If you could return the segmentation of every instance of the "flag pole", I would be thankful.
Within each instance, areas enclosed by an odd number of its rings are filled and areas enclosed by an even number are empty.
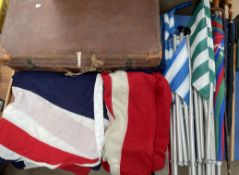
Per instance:
[[[186,28],[185,33],[186,33],[186,37],[187,45],[189,56],[189,65],[190,87],[189,92],[190,96],[189,111],[189,127],[190,145],[190,160],[191,164],[190,166],[191,168],[190,175],[196,175],[196,167],[195,150],[195,140],[194,125],[193,106],[193,102],[191,80],[192,79],[191,77],[192,73],[191,68],[191,59],[190,42],[190,33],[191,33],[189,28]]]
[[[206,171],[206,175],[211,175],[212,171],[211,173],[212,169],[210,159],[210,154],[209,150],[210,148],[209,144],[210,140],[208,140],[209,136],[208,137],[209,131],[209,122],[210,124],[208,114],[209,114],[208,109],[208,101],[204,99],[203,100],[203,107],[204,111],[205,123],[206,121],[205,126],[205,141],[206,145],[205,150],[205,157]]]
[[[192,76],[191,80],[194,87],[203,98],[206,103],[205,108],[208,108],[206,115],[206,145],[206,157],[207,175],[214,175],[213,160],[214,152],[215,148],[212,146],[215,145],[213,138],[214,139],[213,131],[214,127],[213,118],[211,113],[213,113],[213,107],[211,106],[213,101],[211,97],[213,94],[212,89],[210,93],[211,83],[214,84],[215,74],[215,61],[213,57],[213,46],[211,22],[211,14],[209,10],[210,8],[210,4],[209,0],[202,0],[197,7],[193,15],[193,17],[189,24],[192,33],[190,38],[191,50],[192,54],[191,55],[191,60],[193,64],[192,69],[193,69]],[[210,100],[207,100],[210,95]],[[211,102],[209,106],[209,101]]]
[[[196,132],[196,138],[197,152],[197,175],[203,175],[202,162],[203,162],[202,155],[202,147],[204,147],[204,145],[202,143],[202,132],[200,118],[202,108],[199,108],[199,100],[197,91],[194,89],[193,88],[193,93],[194,107],[195,122]]]
[[[175,93],[176,109],[176,124],[177,134],[176,132],[177,138],[177,150],[178,164],[179,166],[183,166],[183,156],[182,139],[182,135],[180,121],[181,116],[180,105],[180,97],[176,94]],[[177,38],[176,34],[173,34],[173,49],[175,52],[177,45]]]
[[[183,113],[183,103],[181,99],[180,102],[180,123],[181,127],[182,141],[183,157],[183,166],[187,166],[188,164],[188,155],[187,150],[188,152],[187,145],[186,136],[185,129]]]
[[[191,150],[190,145],[191,145],[190,140],[190,136],[189,129],[190,131],[189,124],[189,107],[184,100],[183,104],[184,118],[186,133],[187,146],[188,154],[188,162],[190,162],[191,158],[190,153],[191,153],[190,148]],[[184,27],[184,36],[186,39],[187,46],[189,58],[189,61],[190,61],[190,54],[188,42],[189,42],[188,39],[189,36],[190,38],[190,29],[186,27],[185,29]],[[190,66],[190,62],[189,62],[189,66]],[[187,164],[190,165],[189,163]],[[189,73],[190,75],[190,72]]]
[[[185,103],[187,102],[183,102],[183,105],[184,119],[185,124],[186,136],[187,152],[188,156],[188,163],[190,160],[190,145],[189,130],[189,111],[188,111],[189,109],[187,104]]]
[[[189,116],[188,111],[188,104],[187,106],[186,102],[182,101],[183,110],[184,116],[182,120],[183,124],[183,128],[185,137],[185,145],[186,151],[185,155],[184,164],[185,166],[189,166],[189,162],[190,158],[189,159],[190,153],[190,149],[189,151],[190,147],[189,136],[189,131],[188,118],[189,120],[188,114]]]
[[[187,139],[186,132],[187,130],[184,123],[185,123],[184,121],[185,115],[188,113],[184,113],[183,115],[183,109],[185,109],[185,105],[184,107],[185,104],[187,108],[187,106],[181,98],[179,105],[180,105],[180,121],[182,137],[183,149],[183,162],[186,167],[188,164],[188,154]],[[182,26],[178,27],[179,35],[179,42],[183,41],[184,37],[185,37],[184,34],[184,28],[185,27]]]
[[[215,145],[216,141],[215,140],[215,130],[214,113],[214,106],[213,101],[214,91],[214,87],[213,83],[211,83],[210,88],[210,92],[209,109],[209,116],[211,119],[211,145],[210,143],[211,147],[211,151],[210,149],[211,153],[212,167],[212,175],[215,175],[216,173],[216,152],[215,147],[216,149]]]
[[[204,125],[203,110],[202,98],[201,97],[198,93],[197,91],[198,102],[199,114],[199,118],[200,134],[201,145],[202,161],[202,174],[205,175],[205,166],[204,162],[205,158],[205,148],[204,150],[205,145],[204,142],[205,144],[204,138],[205,140],[204,129],[205,129]]]
[[[182,150],[182,144],[177,143],[181,142],[185,143],[184,146],[186,145],[186,140],[184,139],[181,141],[182,136],[186,137],[183,133],[182,126],[180,131],[180,127],[184,122],[182,122],[182,116],[183,110],[181,102],[181,97],[177,96],[173,93],[174,102],[176,102],[172,106],[173,115],[172,120],[173,122],[171,126],[171,132],[173,129],[173,133],[169,136],[171,136],[171,154],[173,151],[173,154],[171,160],[171,167],[172,173],[177,174],[177,170],[178,166],[178,164],[174,163],[178,161],[179,165],[183,165],[183,159],[184,161],[183,154],[184,156],[186,161],[188,156],[185,156],[187,152]],[[175,34],[172,33],[175,31],[175,26],[174,15],[175,11],[188,6],[191,5],[191,2],[187,2],[180,5],[176,7],[172,10],[164,15],[164,22],[168,25],[165,25],[165,31],[164,36],[165,44],[164,42],[165,54],[165,60],[170,60],[173,54],[173,50],[176,50],[177,39]],[[172,37],[173,39],[173,48],[172,45]],[[175,105],[176,104],[181,104],[181,106]],[[166,68],[167,66],[167,61],[166,62]],[[185,146],[183,148],[185,151]],[[185,46],[184,49],[186,49]],[[181,116],[178,115],[180,114]],[[179,153],[178,155],[176,154]]]
[[[172,126],[171,135],[171,153],[172,159],[171,157],[172,171],[172,175],[178,175],[177,157],[177,148],[176,131],[176,114],[175,99],[173,94],[173,101],[174,103],[171,108],[171,123],[172,121],[171,128]]]
[[[215,175],[215,166],[216,162],[215,149],[215,141],[214,124],[213,105],[213,85],[214,84],[210,83],[210,94],[209,101],[205,99],[203,99],[206,121],[207,121],[206,126],[206,174],[209,175]]]
[[[173,97],[175,104],[174,102],[173,111],[173,117],[174,115],[173,119],[174,135],[173,141],[174,145],[174,158],[175,156],[174,163],[174,175],[178,175],[178,168],[179,162],[182,162],[181,146],[181,142],[179,146],[179,141],[180,139],[180,143],[181,141],[180,135],[178,129],[177,112],[178,108],[177,110],[177,95],[173,93]],[[177,50],[176,49],[176,36],[177,35],[173,34],[173,51]],[[172,53],[171,53],[170,57],[174,54]]]
[[[194,97],[195,113],[195,119],[196,133],[196,137],[197,153],[197,159],[198,163],[197,165],[198,175],[202,175],[202,154],[201,150],[202,152],[201,146],[200,127],[199,123],[200,124],[199,116],[200,114],[198,106],[199,106],[198,102],[198,98],[197,91],[195,90],[193,90]]]
[[[177,132],[176,113],[176,99],[174,93],[172,93],[172,97],[173,101],[171,108],[171,122],[170,127],[171,125],[170,132],[170,137],[171,142],[170,146],[171,160],[171,169],[172,175],[178,175],[178,165],[177,146]],[[173,49],[172,44],[174,44],[172,40],[173,39],[174,41],[174,36],[171,30],[174,29],[174,11],[172,11],[164,15],[164,23],[168,23],[167,24],[165,28],[165,32],[164,36],[165,42],[165,51],[164,55],[166,60],[168,60],[172,57],[173,53]]]

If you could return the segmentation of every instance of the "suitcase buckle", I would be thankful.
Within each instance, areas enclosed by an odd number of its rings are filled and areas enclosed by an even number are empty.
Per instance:
[[[104,61],[100,60],[96,58],[96,54],[94,52],[91,57],[91,59],[92,63],[91,68],[98,68],[104,66]]]

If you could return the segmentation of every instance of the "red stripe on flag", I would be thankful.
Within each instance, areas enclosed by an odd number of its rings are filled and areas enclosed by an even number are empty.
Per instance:
[[[171,92],[170,87],[166,79],[160,74],[156,74],[157,78],[156,97],[156,114],[157,112],[156,121],[157,119],[156,126],[157,126],[154,144],[154,152],[153,156],[154,156],[153,166],[153,170],[156,171],[162,168],[163,168],[165,160],[165,154],[170,141],[170,108],[172,100]]]
[[[216,84],[215,97],[217,97],[220,89],[221,84],[224,78],[224,69],[222,69],[218,77]]]
[[[103,97],[105,102],[107,105],[107,107],[113,118],[114,117],[115,119],[112,106],[112,80],[109,74],[107,73],[103,73],[101,74],[104,84],[103,82],[104,86],[104,89],[107,89],[107,91],[104,91],[104,97]]]
[[[215,28],[223,29],[223,28],[222,24],[217,22],[218,21],[212,20],[212,26]]]
[[[142,175],[149,174],[154,171],[160,169],[164,167],[165,157],[165,153],[167,149],[169,142],[170,116],[171,94],[170,88],[167,82],[161,74],[128,73],[129,91],[128,121],[128,126],[122,150],[121,165],[121,174],[133,174]]]
[[[109,172],[110,174],[110,165],[108,164],[109,163],[103,160],[101,160],[101,164],[105,171]]]
[[[92,164],[96,163],[99,159],[90,159],[74,155],[63,151],[46,144],[34,138],[27,133],[10,122],[3,118],[0,121],[0,126],[1,130],[0,135],[0,142],[2,145],[16,153],[21,155],[36,162],[43,162],[52,165],[56,165],[61,164],[65,165],[76,164]]]
[[[217,48],[220,44],[221,45],[222,40],[224,40],[224,36],[220,33],[216,32],[213,32],[215,33],[213,34],[217,36],[214,38],[214,44]]]
[[[154,77],[143,73],[133,73],[131,72],[127,74],[128,76],[129,87],[128,116],[128,125],[123,145],[122,152],[120,168],[120,174],[130,174],[145,175],[151,173],[153,153],[154,137],[156,130],[156,121],[155,96],[154,97],[155,91],[154,86],[155,82]]]

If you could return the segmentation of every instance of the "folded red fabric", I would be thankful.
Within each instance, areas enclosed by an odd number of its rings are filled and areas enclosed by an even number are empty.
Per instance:
[[[121,71],[110,74],[102,74],[104,85],[104,99],[109,113],[110,123],[106,131],[105,146],[103,154],[103,159],[108,162],[110,168],[110,172],[115,175],[119,174],[122,175],[148,175],[153,171],[158,170],[164,167],[165,153],[169,143],[171,92],[168,83],[160,73],[149,74],[140,72],[130,72],[128,73]]]

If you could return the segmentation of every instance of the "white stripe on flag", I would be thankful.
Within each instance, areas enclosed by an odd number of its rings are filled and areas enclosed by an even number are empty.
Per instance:
[[[193,69],[191,70],[196,70],[197,68],[201,66],[201,64],[205,62],[206,61],[208,61],[208,50],[206,49],[204,50],[198,54],[193,63]]]
[[[1,158],[8,160],[12,160],[23,161],[25,165],[25,169],[30,169],[34,168],[45,167],[51,169],[56,169],[61,166],[61,164],[55,165],[49,164],[47,163],[37,162],[27,158],[12,151],[2,145],[0,145]],[[100,163],[100,159],[99,161],[93,164],[74,164],[76,165],[84,167],[91,167],[98,166]]]
[[[175,24],[174,17],[170,17],[170,15],[166,14],[164,16],[164,22],[168,24],[169,25],[169,29],[170,28],[174,27]]]
[[[104,143],[104,122],[103,105],[103,82],[102,78],[100,74],[98,74],[96,78],[95,86],[94,91],[94,112],[95,118],[94,122],[95,126],[95,133],[97,146],[99,157],[101,157],[102,153],[102,151]]]
[[[206,23],[207,23],[207,27],[211,29],[212,28],[211,18],[210,17],[208,17],[208,14],[206,14],[206,12],[205,12],[205,16],[206,16]],[[206,8],[210,9],[211,7],[210,7],[210,2],[208,0],[204,1],[204,4]],[[209,15],[210,15],[210,14]]]
[[[211,19],[207,16],[206,15],[207,24],[209,25],[206,25],[210,28],[212,28]]]
[[[19,109],[23,112],[29,114],[33,114],[35,115],[30,117],[34,117],[37,119],[41,118],[44,116],[45,118],[49,117],[47,123],[51,122],[52,120],[61,121],[65,121],[66,123],[62,123],[62,125],[68,124],[72,124],[77,125],[79,124],[90,129],[94,129],[94,123],[93,119],[88,118],[82,115],[77,114],[64,109],[50,102],[38,95],[30,91],[21,88],[15,87],[12,88],[12,89],[15,99],[13,103],[9,105],[14,107],[18,109]],[[42,114],[43,111],[47,111],[47,113]],[[32,106],[35,108],[30,108]],[[50,109],[51,110],[46,110],[46,109]]]
[[[198,91],[199,91],[203,88],[208,85],[208,82],[210,82],[209,77],[209,72],[206,73],[202,76],[199,78],[193,83],[194,87],[197,87]]]
[[[208,29],[211,29],[212,27],[211,20],[207,15],[206,17],[206,21]]]
[[[190,29],[191,29],[191,34],[193,34],[195,32],[196,28],[197,27],[199,22],[203,19],[205,12],[204,14],[204,9],[201,9],[199,13],[197,15],[196,20],[195,20],[193,25],[192,25]]]
[[[41,97],[29,91],[14,87],[13,91],[16,98],[14,103],[8,106],[4,112],[3,117],[4,118],[28,133],[33,137],[45,143],[64,151],[91,159],[95,159],[99,157],[96,143],[95,136],[95,129],[94,120],[69,112],[50,103]],[[64,132],[64,128],[67,128],[67,132]],[[43,115],[42,111],[47,111]]]
[[[180,94],[180,97],[181,95],[184,99],[185,97],[189,91],[189,86],[190,88],[189,81],[190,83],[189,78],[189,74],[183,81],[177,89],[176,92],[176,94]]]
[[[50,169],[55,169],[61,165],[52,165],[44,163],[38,162],[36,162],[27,158],[12,151],[2,145],[0,145],[1,158],[8,160],[13,160],[24,161],[24,163],[26,167],[26,169],[34,168],[39,167],[37,168],[42,167],[46,167]]]
[[[165,31],[165,39],[166,41],[169,37],[170,36],[168,31]]]
[[[188,59],[187,54],[187,49],[182,49],[179,53],[177,57],[167,72],[165,76],[166,80],[167,79],[169,83],[170,84],[175,76],[179,71],[187,60]],[[179,58],[181,59],[178,59]]]
[[[111,174],[118,175],[120,175],[120,167],[121,157],[124,140],[126,134],[128,122],[128,107],[129,87],[127,73],[122,71],[118,71],[118,72],[110,74],[112,81],[112,106],[115,118],[115,120],[110,123],[106,133],[105,152],[104,156],[110,165],[110,168]]]
[[[211,71],[212,69],[214,73],[215,70],[215,61],[211,59],[209,59],[209,68]]]
[[[212,38],[208,37],[207,40],[208,38],[208,44],[209,48],[212,48],[213,50],[214,46]],[[208,28],[208,30],[209,30],[209,29]]]
[[[191,46],[191,53],[194,53],[195,49],[199,43],[200,42],[203,40],[204,40],[208,33],[208,29],[205,27],[206,28],[202,28],[204,29],[199,31],[201,32],[199,32],[194,40],[193,44]]]
[[[98,157],[98,153],[96,149],[96,143],[91,143],[88,141],[83,140],[86,139],[90,139],[95,138],[94,131],[95,130],[89,130],[88,128],[86,131],[84,127],[82,130],[81,126],[78,126],[77,132],[73,134],[72,129],[74,128],[70,128],[66,127],[68,132],[59,132],[64,130],[63,128],[59,128],[57,133],[53,131],[54,127],[58,127],[56,122],[53,126],[51,122],[52,127],[51,129],[47,129],[43,126],[39,124],[32,117],[27,115],[21,111],[17,109],[16,110],[13,106],[9,106],[5,112],[4,117],[7,120],[27,133],[32,137],[48,145],[63,151],[76,155],[84,157],[91,159],[97,159]],[[64,138],[65,139],[58,135],[62,134],[60,133],[65,133],[62,135],[69,135]],[[83,139],[81,135],[80,132],[86,132],[84,133],[85,135]],[[72,142],[73,138],[71,137],[78,138],[73,140]],[[63,121],[58,121],[63,123],[65,122]],[[76,134],[79,133],[79,135]],[[50,130],[51,132],[48,131]],[[76,143],[71,143],[74,142]]]
[[[173,50],[171,49],[169,50],[165,49],[165,59],[168,60],[172,57],[173,53]]]

